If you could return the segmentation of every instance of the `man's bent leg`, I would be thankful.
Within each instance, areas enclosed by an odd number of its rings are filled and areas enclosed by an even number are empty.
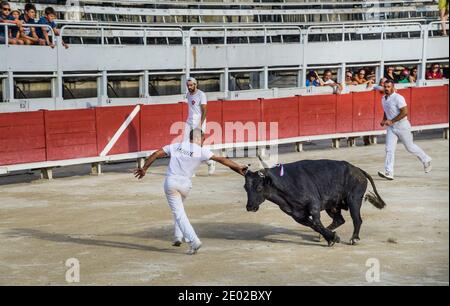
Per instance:
[[[398,139],[397,135],[394,132],[393,127],[388,127],[387,129],[386,142],[386,151],[385,166],[385,170],[387,174],[393,175],[394,174],[395,154],[396,147]]]

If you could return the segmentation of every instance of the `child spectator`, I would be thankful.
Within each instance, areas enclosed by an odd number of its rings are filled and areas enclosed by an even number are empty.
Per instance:
[[[45,17],[44,15],[39,19],[38,24],[48,26],[54,30],[55,36],[56,34],[55,30],[56,28],[56,24],[54,20],[56,19],[56,14],[55,10],[51,7],[47,7],[44,12]],[[36,33],[39,39],[39,44],[42,45],[47,45],[53,48],[55,46],[53,41],[50,41],[49,35],[49,31],[50,31],[48,27],[37,27],[36,29]]]
[[[23,31],[21,39],[23,40],[26,45],[32,45],[39,44],[39,38],[36,33],[36,28],[31,26],[23,26]],[[35,18],[36,16],[36,9],[34,5],[28,2],[25,6],[24,13],[20,18],[23,24],[27,24],[31,25],[36,24]]]
[[[408,69],[409,68],[404,68],[399,77],[398,83],[406,84],[410,83],[410,78],[409,80],[410,73]]]
[[[10,39],[14,41],[13,45],[14,44],[22,45],[25,43],[24,42],[21,38],[21,33],[23,32],[23,28],[22,27],[21,22],[19,19],[21,12],[18,10],[13,10],[10,15],[9,18],[10,20],[15,22],[16,25],[12,26],[9,27],[9,33]]]
[[[426,74],[426,79],[429,80],[443,79],[443,75],[440,68],[440,64],[436,63],[434,63],[431,68]]]
[[[321,85],[317,79],[317,74],[316,72],[311,70],[308,74],[307,77],[306,83],[306,87],[316,87]]]

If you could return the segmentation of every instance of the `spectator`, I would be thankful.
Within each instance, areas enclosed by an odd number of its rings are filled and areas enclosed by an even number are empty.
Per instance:
[[[350,85],[358,85],[358,83],[353,80],[354,77],[352,72],[348,70],[347,72],[346,70],[345,79],[345,85],[349,86]]]
[[[411,72],[409,76],[409,82],[414,84],[417,83],[418,75],[418,71],[417,67],[415,67],[411,69]]]
[[[56,27],[55,19],[57,18],[55,10],[51,7],[47,7],[44,12],[45,17],[44,15],[39,19],[38,24],[42,25],[46,25],[45,26],[36,28],[36,33],[39,38],[39,44],[42,45],[47,45],[53,48],[55,47],[54,41],[50,41],[49,34],[49,26],[53,31],[56,37],[57,36],[61,35],[59,31]],[[62,43],[65,48],[69,48],[68,47],[63,41]]]
[[[363,69],[359,69],[357,73],[356,75],[355,73],[354,80],[355,82],[360,85],[361,84],[365,84],[367,83],[366,76],[366,71]]]
[[[328,69],[324,71],[323,78],[321,78],[316,74],[317,77],[321,86],[329,86],[333,88],[338,93],[340,93],[342,90],[342,85],[336,82],[332,79],[332,71]]]
[[[18,40],[12,39],[9,36],[9,26],[7,31],[5,33],[5,28],[4,23],[15,24],[20,27],[21,23],[20,22],[12,20],[12,18],[10,15],[11,10],[10,6],[8,2],[5,1],[0,3],[0,10],[1,8],[0,17],[0,44],[4,44],[8,38],[8,44],[16,44]]]
[[[394,83],[398,83],[398,76],[395,72],[395,67],[393,66],[388,66],[384,77],[388,80],[390,80],[394,82]]]
[[[440,68],[440,64],[436,63],[434,63],[431,68],[426,74],[426,79],[429,80],[443,79],[443,75]]]
[[[410,74],[408,68],[404,68],[399,77],[398,83],[406,84],[410,83],[410,78],[409,80]]]
[[[24,42],[21,38],[21,34],[23,31],[22,24],[19,18],[21,14],[22,13],[18,10],[13,10],[10,15],[9,18],[10,20],[15,22],[17,24],[16,25],[9,27],[9,33],[10,39],[15,42],[13,44],[23,45],[25,43]]]
[[[26,45],[32,45],[39,44],[39,38],[36,33],[36,29],[35,27],[27,26],[23,26],[22,39]],[[36,24],[35,18],[36,16],[36,9],[34,5],[28,2],[25,6],[24,13],[20,18],[23,24],[29,24],[31,25]]]
[[[317,76],[316,72],[311,70],[308,74],[307,77],[306,83],[306,87],[315,87],[320,86],[320,84],[318,80],[317,81]]]
[[[446,23],[448,21],[449,13],[449,0],[439,0],[439,10],[442,28],[442,34],[445,36],[447,36]]]

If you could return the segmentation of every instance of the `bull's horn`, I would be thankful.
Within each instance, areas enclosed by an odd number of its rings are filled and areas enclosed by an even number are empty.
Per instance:
[[[264,161],[260,155],[261,154],[257,154],[257,156],[264,168],[267,169],[271,167],[267,164],[268,163]]]

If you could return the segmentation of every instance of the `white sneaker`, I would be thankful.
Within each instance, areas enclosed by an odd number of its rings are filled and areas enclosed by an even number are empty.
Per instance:
[[[424,163],[424,169],[425,173],[430,173],[432,169],[432,167],[431,160],[428,162]]]
[[[196,254],[201,247],[202,245],[201,241],[196,241],[198,242],[194,242],[190,244],[190,247],[188,251],[187,252],[188,255],[192,255]]]
[[[216,162],[214,161],[212,161],[208,163],[208,175],[210,175],[210,176],[214,174],[215,172],[216,166]]]
[[[388,180],[394,180],[394,178],[393,174],[389,173],[390,172],[385,172],[379,171],[378,174],[380,177]]]

